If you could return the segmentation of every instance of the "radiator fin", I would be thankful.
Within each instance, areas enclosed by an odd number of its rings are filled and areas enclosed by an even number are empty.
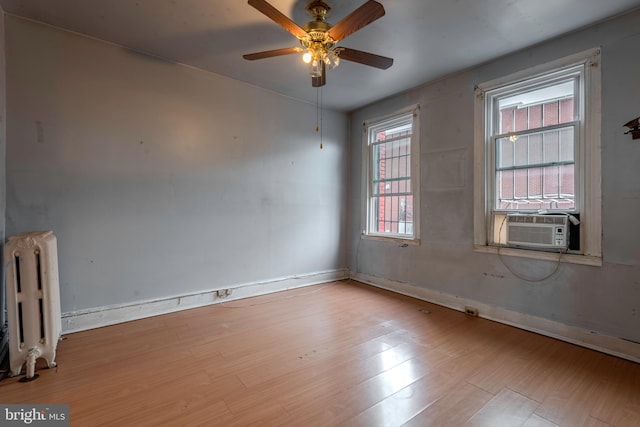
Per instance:
[[[20,301],[18,304],[18,321],[19,333],[18,342],[20,346],[23,346],[24,342],[24,332],[23,311],[23,305]]]
[[[20,258],[19,254],[15,254],[14,257],[15,280],[16,292],[18,293],[22,293],[21,286],[20,263]]]
[[[44,314],[43,299],[39,297],[38,301],[39,305],[39,313],[40,335],[40,341],[44,343],[45,337],[45,319]]]
[[[41,252],[37,251],[35,252],[36,264],[37,282],[37,286],[38,290],[42,290],[42,279],[41,262],[40,253]]]

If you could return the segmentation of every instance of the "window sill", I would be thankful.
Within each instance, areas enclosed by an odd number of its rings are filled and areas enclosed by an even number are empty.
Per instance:
[[[513,256],[534,259],[553,261],[558,261],[558,253],[521,249],[508,247],[486,246],[480,246],[476,245],[473,250],[476,252],[483,253],[498,254],[498,248],[500,251],[500,255]],[[584,265],[600,267],[603,265],[601,257],[584,255],[570,254],[566,254],[562,254],[561,262]]]
[[[401,245],[419,245],[421,240],[413,238],[408,238],[397,236],[374,235],[370,234],[361,234],[361,238],[367,240],[372,240],[384,242]]]

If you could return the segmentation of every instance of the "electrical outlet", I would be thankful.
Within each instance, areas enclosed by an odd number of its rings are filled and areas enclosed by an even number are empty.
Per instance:
[[[477,317],[478,317],[478,309],[474,307],[470,306],[465,306],[465,313],[470,316]]]

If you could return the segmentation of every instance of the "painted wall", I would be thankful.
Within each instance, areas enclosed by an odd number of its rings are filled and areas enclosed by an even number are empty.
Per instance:
[[[349,210],[349,263],[352,270],[366,276],[397,282],[553,321],[610,336],[640,342],[640,197],[640,143],[624,133],[623,124],[640,114],[640,55],[629,54],[640,46],[640,10],[632,13],[430,83],[364,108],[352,113]],[[603,267],[593,267],[563,263],[553,277],[541,283],[525,282],[514,277],[496,255],[473,252],[473,193],[474,85],[598,46],[602,46],[602,121]],[[362,121],[388,114],[415,103],[421,104],[421,244],[402,247],[395,244],[359,238],[362,226],[361,198],[362,192]],[[504,256],[510,267],[528,277],[543,277],[554,269],[555,263]]]
[[[320,150],[315,127],[316,107],[210,73],[172,63],[8,15],[6,19],[7,37],[7,235],[51,228],[57,236],[62,312],[67,312],[166,297],[345,268],[347,116],[342,113],[324,112],[324,150]]]

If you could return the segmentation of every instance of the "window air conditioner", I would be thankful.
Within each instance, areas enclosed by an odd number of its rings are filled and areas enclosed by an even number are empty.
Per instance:
[[[509,246],[526,247],[541,249],[555,249],[566,250],[569,242],[569,235],[568,216],[563,214],[550,215],[534,214],[509,214],[507,217],[507,243]]]

